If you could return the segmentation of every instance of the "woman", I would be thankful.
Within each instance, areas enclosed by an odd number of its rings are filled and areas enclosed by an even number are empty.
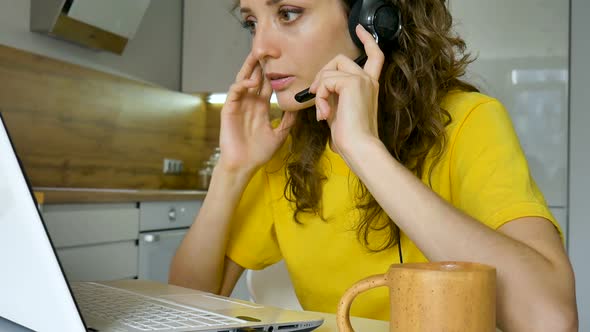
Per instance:
[[[452,20],[443,0],[397,0],[404,26],[394,46],[381,49],[370,34],[358,25],[355,31],[365,50],[357,49],[346,25],[353,0],[242,0],[238,3],[244,26],[253,34],[252,49],[231,88],[221,114],[220,148],[222,152],[206,198],[198,216],[174,258],[170,276],[171,283],[226,295],[230,294],[244,268],[261,269],[284,258],[303,309],[335,312],[340,296],[355,282],[370,275],[385,272],[392,263],[454,260],[478,262],[495,266],[498,274],[498,326],[506,331],[574,331],[577,323],[573,273],[560,238],[561,231],[533,180],[506,111],[497,100],[478,93],[474,87],[460,80],[470,60],[463,41],[451,33]],[[381,319],[388,319],[388,295],[386,289],[377,289],[358,296],[352,315]],[[269,99],[274,90],[284,114],[280,123],[269,123]],[[293,97],[308,86],[317,98],[301,104]],[[364,52],[368,57],[363,67],[352,61]]]

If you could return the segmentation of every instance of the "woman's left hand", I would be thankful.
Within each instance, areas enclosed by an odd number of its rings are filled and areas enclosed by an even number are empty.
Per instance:
[[[310,91],[316,94],[316,115],[318,120],[326,120],[330,126],[333,143],[338,152],[342,153],[353,148],[359,141],[378,138],[378,109],[379,79],[384,61],[384,55],[372,35],[359,24],[355,29],[359,38],[363,43],[368,58],[363,69],[349,58],[342,55],[337,56],[331,61],[317,74],[316,78],[310,87]]]

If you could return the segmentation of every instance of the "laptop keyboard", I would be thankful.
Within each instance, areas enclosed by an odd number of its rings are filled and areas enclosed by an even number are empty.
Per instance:
[[[246,321],[202,310],[177,306],[149,297],[95,283],[72,283],[72,289],[83,316],[92,316],[115,322],[144,331],[152,331],[172,329],[182,329],[195,327],[220,326],[238,324]]]

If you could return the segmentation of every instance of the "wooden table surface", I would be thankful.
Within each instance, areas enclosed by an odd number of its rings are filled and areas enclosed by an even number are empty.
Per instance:
[[[351,317],[351,322],[354,329],[359,332],[389,332],[389,322],[385,321],[376,320],[353,317]],[[333,314],[319,313],[325,317],[325,321],[319,328],[313,331],[322,332],[339,332],[336,323],[336,316]]]
[[[351,323],[355,331],[360,332],[389,332],[389,322],[385,321],[376,320],[360,318],[356,317],[351,317]],[[336,316],[333,314],[321,313],[317,313],[324,316],[325,320],[323,324],[317,329],[313,332],[339,332],[336,323]],[[501,330],[497,329],[497,332],[502,332]]]

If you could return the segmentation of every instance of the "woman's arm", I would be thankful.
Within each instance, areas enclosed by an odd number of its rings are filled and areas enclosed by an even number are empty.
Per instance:
[[[384,54],[370,34],[359,25],[355,32],[364,45],[368,60],[362,69],[348,58],[337,56],[319,72],[309,90],[316,95],[317,118],[328,122],[334,147],[364,184],[384,210],[431,261],[451,260],[480,262],[496,267],[498,279],[498,323],[506,331],[576,331],[577,313],[572,269],[555,229],[549,222],[541,218],[529,218],[514,220],[502,227],[500,232],[495,231],[452,206],[423,184],[418,178],[392,157],[378,137],[378,114],[379,80],[384,62]],[[463,156],[481,158],[491,146],[510,148],[509,144],[500,144],[495,138],[517,140],[516,135],[502,118],[492,119],[484,117],[479,125],[471,128],[475,133],[462,141],[468,143],[481,136],[483,129],[488,128],[487,143],[466,147]],[[516,151],[499,151],[500,156],[517,157],[509,154]],[[500,114],[498,108],[489,109],[489,114]],[[465,167],[471,167],[473,160],[466,159]],[[467,196],[478,195],[476,187],[474,192],[467,192]],[[528,176],[528,171],[514,176]],[[488,120],[496,121],[493,125]]]
[[[444,261],[448,260],[480,262],[496,267],[498,275],[498,325],[505,331],[577,331],[577,314],[573,271],[555,227],[546,219],[535,217],[518,219],[504,225],[497,232],[453,207],[426,186],[414,175],[392,157],[380,140],[360,141],[349,149],[340,152],[355,174],[359,177],[386,212],[431,261]]]
[[[172,261],[169,277],[169,282],[176,285],[210,292],[218,294],[231,292],[236,281],[243,270],[234,262],[229,269],[225,256],[229,233],[231,217],[237,206],[249,179],[248,175],[239,176],[228,172],[224,172],[219,168],[215,168],[210,187],[207,195],[196,219],[181,244]]]
[[[215,168],[207,195],[196,219],[181,244],[172,262],[169,278],[170,283],[215,293],[230,292],[243,269],[235,263],[226,261],[226,253],[232,217],[249,182],[258,169],[268,162],[284,142],[295,119],[294,113],[286,113],[277,128],[273,127],[269,120],[270,100],[273,91],[269,80],[263,75],[262,68],[256,55],[250,52],[236,78],[236,82],[230,87],[226,101],[221,111],[220,140],[221,156]]]

